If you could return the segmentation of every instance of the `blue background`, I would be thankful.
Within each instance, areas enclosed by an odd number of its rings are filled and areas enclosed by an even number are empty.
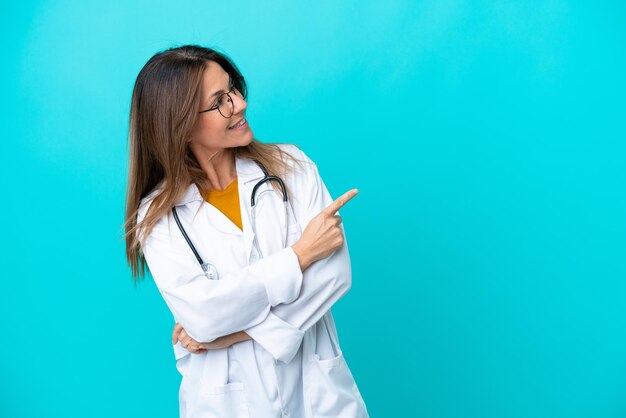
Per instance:
[[[179,376],[175,370],[170,338],[173,320],[150,278],[135,288],[125,261],[122,233],[127,167],[127,127],[131,89],[139,70],[154,52],[189,42],[216,47],[233,57],[250,85],[249,120],[258,140],[296,143],[316,161],[333,197],[355,186],[362,192],[342,211],[352,255],[354,275],[352,290],[333,309],[344,351],[372,417],[492,418],[541,417],[626,417],[626,188],[626,7],[619,1],[508,1],[212,2],[118,1],[114,2],[57,1],[3,2],[0,7],[2,139],[0,143],[2,191],[2,283],[0,314],[5,323],[0,354],[0,417],[176,417]]]

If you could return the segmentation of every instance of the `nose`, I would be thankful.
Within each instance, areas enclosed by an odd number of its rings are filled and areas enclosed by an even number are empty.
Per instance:
[[[243,99],[242,95],[230,93],[233,101],[234,110],[234,114],[238,114],[243,111],[247,108],[247,102]]]

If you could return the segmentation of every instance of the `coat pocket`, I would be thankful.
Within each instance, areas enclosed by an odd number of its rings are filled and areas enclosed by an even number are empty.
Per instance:
[[[368,417],[366,407],[341,351],[337,356],[325,359],[320,358],[318,354],[311,354],[308,361],[307,374],[307,391],[312,417],[317,418],[336,417],[347,418],[363,418]]]
[[[200,390],[195,401],[193,411],[190,415],[191,418],[221,418],[225,417],[242,418],[250,418],[247,401],[245,394],[244,384],[240,382],[232,382],[224,385],[205,387]]]

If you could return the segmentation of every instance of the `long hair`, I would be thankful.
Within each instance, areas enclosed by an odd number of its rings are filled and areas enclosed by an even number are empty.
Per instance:
[[[239,70],[229,58],[213,49],[192,45],[187,45],[160,52],[151,57],[141,70],[136,80],[132,94],[129,127],[129,169],[126,202],[125,224],[126,257],[135,281],[145,275],[145,259],[141,251],[143,239],[147,237],[161,217],[167,214],[192,183],[202,186],[210,183],[191,150],[187,140],[197,119],[200,106],[202,81],[204,70],[209,62],[216,62],[230,75],[235,87],[245,96],[247,87]],[[275,144],[262,143],[254,139],[248,146],[232,148],[235,157],[255,159],[261,162],[271,175],[284,175],[290,168],[284,157],[298,163],[297,159],[282,150]],[[159,191],[154,197],[146,214],[141,223],[137,224],[137,216],[142,198],[152,192],[161,183]]]

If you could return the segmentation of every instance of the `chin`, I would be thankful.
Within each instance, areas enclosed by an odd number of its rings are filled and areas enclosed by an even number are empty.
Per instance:
[[[254,139],[254,135],[250,132],[250,133],[245,135],[245,137],[241,138],[236,139],[238,140],[233,141],[231,140],[229,144],[225,147],[228,148],[235,148],[248,146],[253,140]]]
[[[242,145],[240,146],[246,146],[250,144],[254,138],[254,135],[251,129],[248,129],[248,133],[247,131],[246,134],[244,138],[242,138]]]

